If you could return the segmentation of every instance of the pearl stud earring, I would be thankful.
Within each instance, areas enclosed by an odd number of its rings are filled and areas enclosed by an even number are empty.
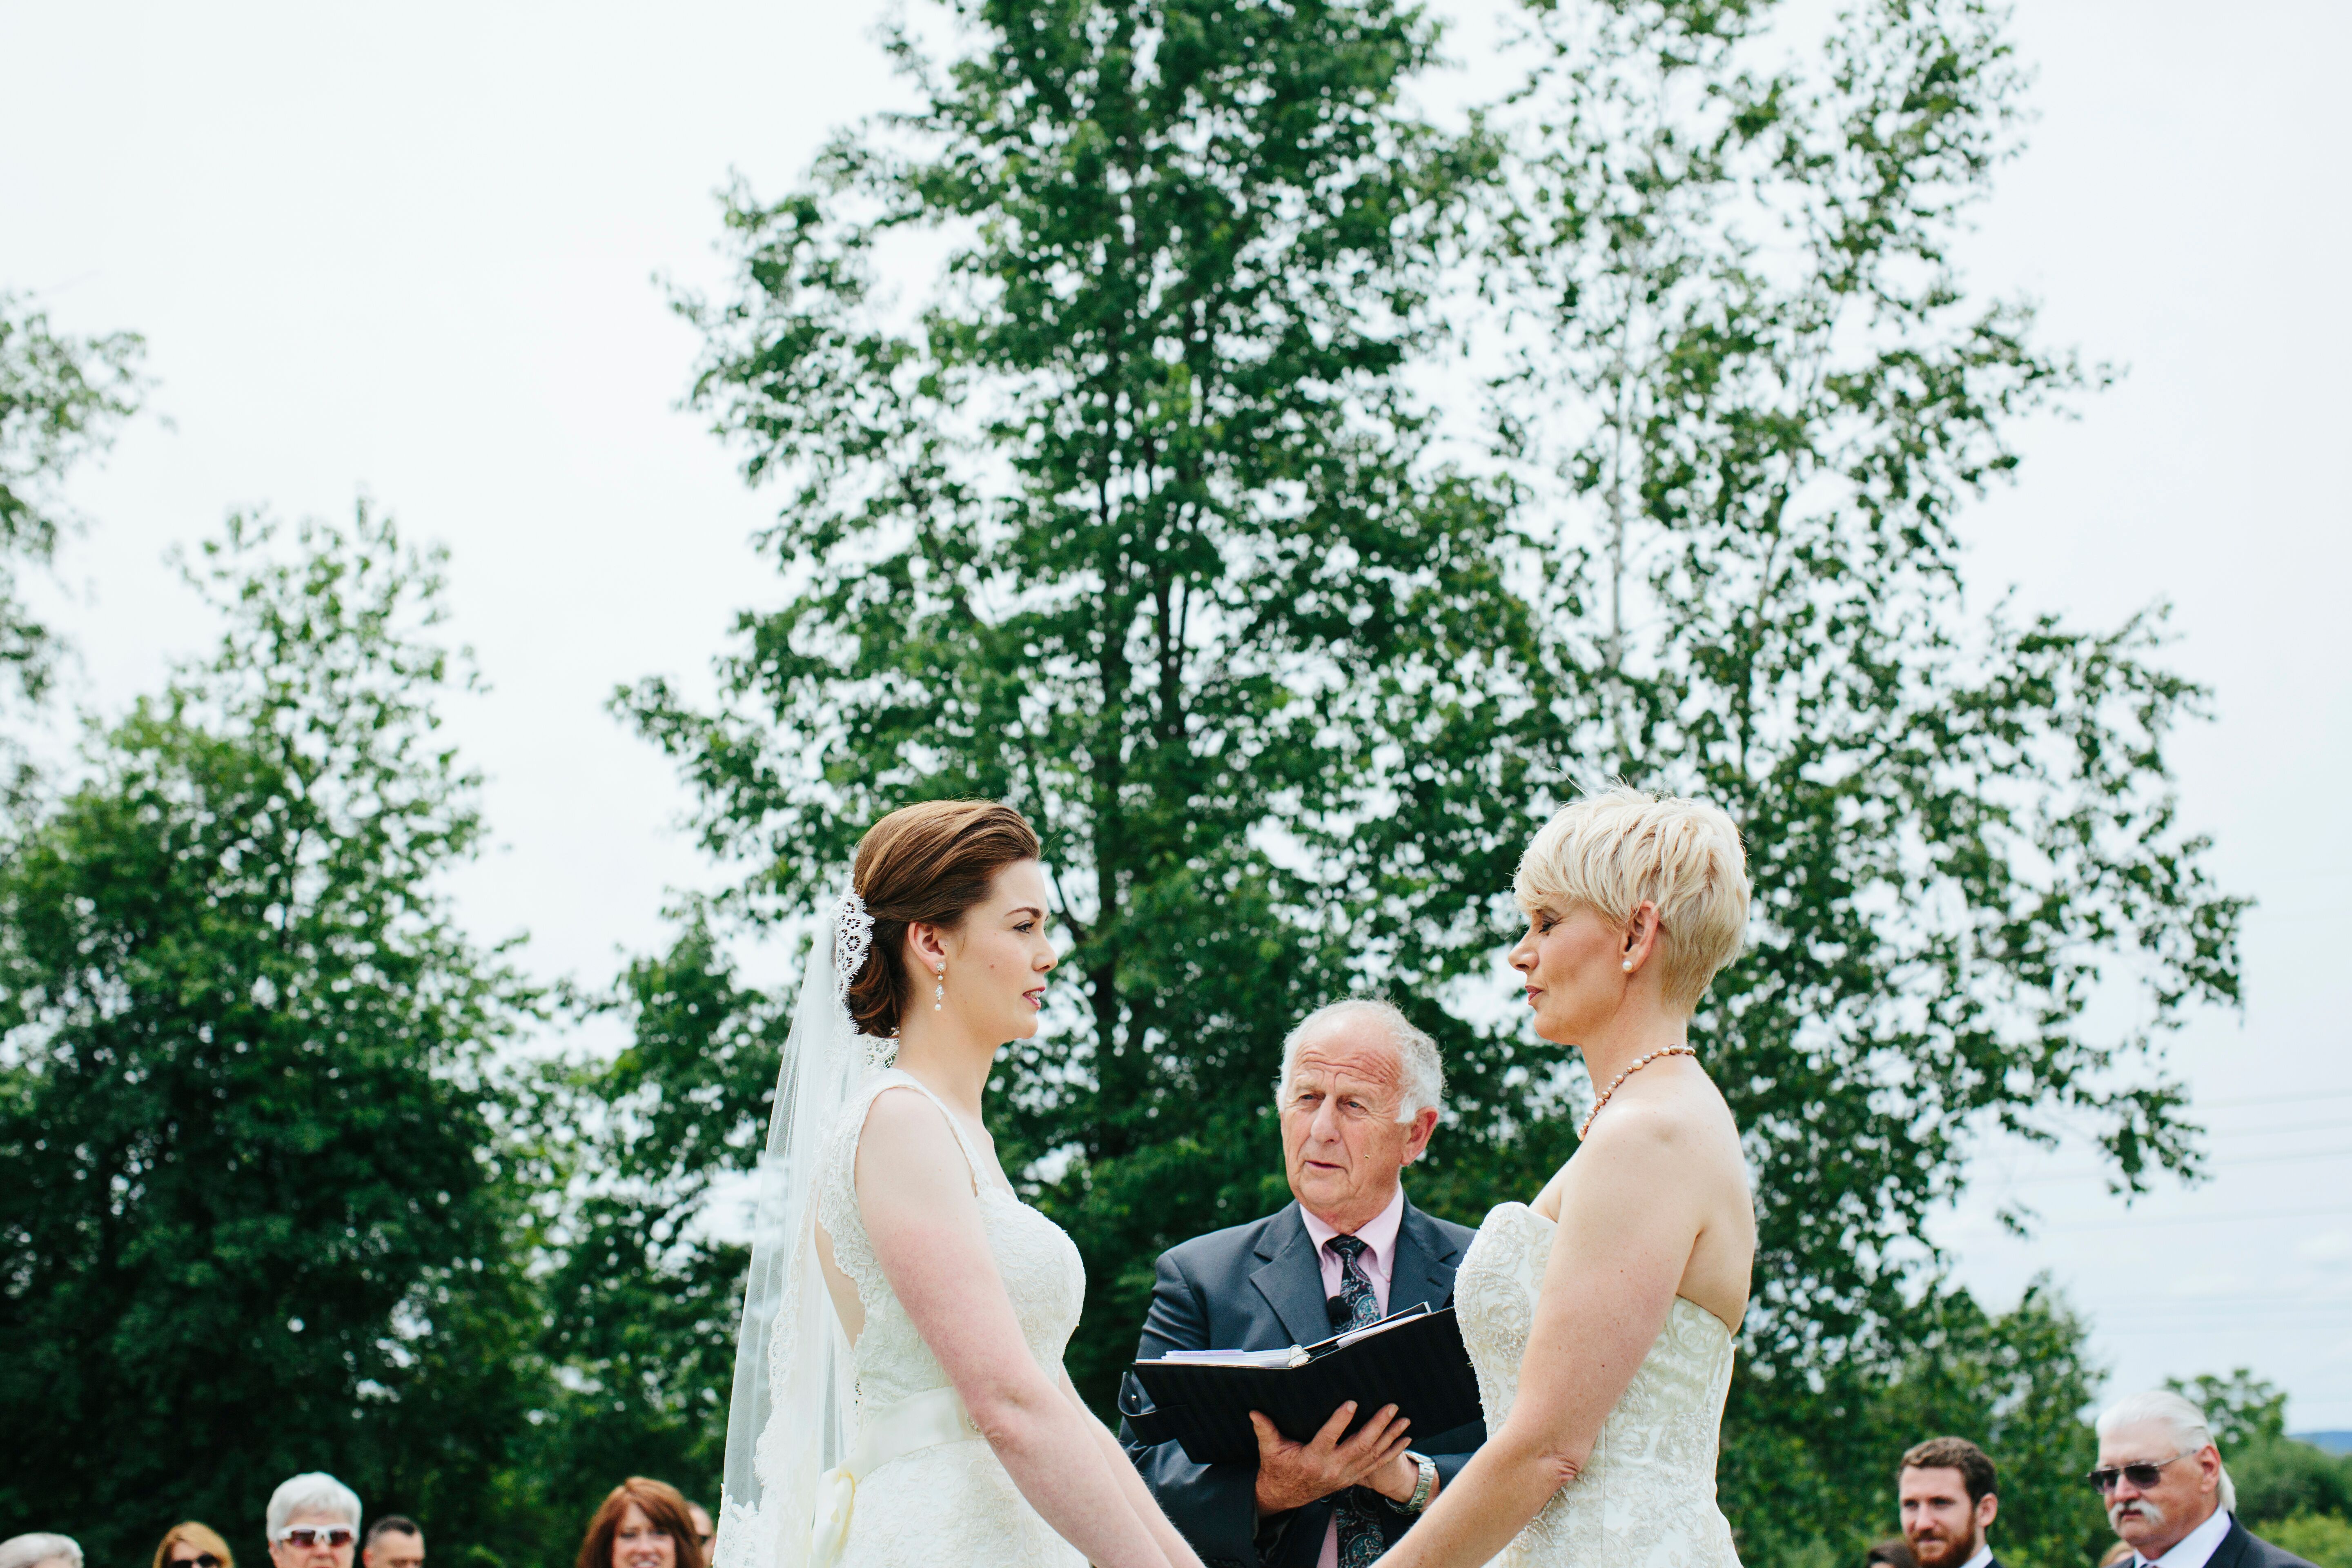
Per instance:
[[[1622,962],[1622,970],[1629,973],[1632,972],[1634,966],[1632,960],[1628,959]]]

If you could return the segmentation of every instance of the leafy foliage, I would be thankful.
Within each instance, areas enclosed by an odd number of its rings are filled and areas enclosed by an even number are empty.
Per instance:
[[[2266,1527],[2265,1539],[2321,1568],[2352,1568],[2352,1520],[2341,1514],[2305,1514],[2285,1519]]]
[[[331,1468],[385,1506],[436,1519],[456,1541],[493,1539],[497,1478],[531,1387],[490,1054],[531,1001],[511,973],[455,931],[434,879],[478,841],[472,781],[436,737],[431,698],[454,677],[429,630],[438,615],[439,562],[362,509],[349,532],[304,524],[289,558],[272,524],[236,518],[192,574],[229,623],[218,652],[89,742],[89,774],[0,855],[0,1154],[12,1173],[0,1201],[0,1514],[69,1518],[95,1560],[143,1554],[172,1515],[256,1521],[271,1488],[298,1469]]]
[[[2300,1516],[2322,1515],[2352,1521],[2352,1458],[2330,1454],[2312,1444],[2274,1433],[2253,1436],[2224,1447],[2224,1456],[2239,1492],[2241,1516],[2252,1523],[2264,1527]]]
[[[2283,1437],[2285,1434],[2286,1394],[2242,1366],[2225,1376],[2203,1373],[2190,1380],[2167,1379],[2166,1387],[2188,1399],[2203,1412],[2218,1445],[2226,1455],[2250,1443]]]
[[[2315,1541],[2327,1539],[2327,1522],[2352,1520],[2352,1458],[2332,1455],[2315,1446],[2286,1436],[2284,1392],[2241,1367],[2224,1377],[2207,1373],[2191,1380],[2168,1380],[2167,1385],[2203,1410],[2237,1488],[2240,1517],[2264,1529],[2295,1520],[2306,1521]]]
[[[529,1451],[533,1485],[554,1505],[552,1547],[620,1476],[650,1473],[670,1480],[698,1500],[717,1499],[746,1249],[710,1235],[715,1184],[755,1166],[786,1020],[760,991],[741,985],[703,919],[691,914],[667,954],[634,963],[599,1008],[625,1016],[633,1039],[609,1063],[557,1068],[543,1087],[534,1121],[545,1131],[548,1164],[542,1354],[561,1373]]]

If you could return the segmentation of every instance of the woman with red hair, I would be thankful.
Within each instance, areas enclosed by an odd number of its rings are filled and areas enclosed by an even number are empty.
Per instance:
[[[631,1476],[609,1493],[590,1522],[576,1561],[576,1568],[707,1568],[687,1501],[678,1490],[664,1482]]]

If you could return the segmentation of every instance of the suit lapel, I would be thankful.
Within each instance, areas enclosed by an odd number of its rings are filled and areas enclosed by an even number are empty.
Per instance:
[[[1399,1239],[1391,1269],[1389,1310],[1392,1312],[1425,1303],[1433,1311],[1444,1306],[1452,1293],[1460,1251],[1446,1234],[1407,1200],[1400,1224]]]
[[[1309,1344],[1328,1337],[1331,1331],[1319,1266],[1296,1201],[1269,1225],[1255,1251],[1264,1261],[1250,1278],[1297,1344]]]
[[[2207,1568],[2236,1568],[2250,1549],[2252,1537],[2232,1515],[2230,1528],[2208,1561]]]

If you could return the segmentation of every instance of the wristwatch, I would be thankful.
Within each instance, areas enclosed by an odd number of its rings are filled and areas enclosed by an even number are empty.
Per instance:
[[[1405,1457],[1413,1461],[1418,1468],[1419,1476],[1417,1485],[1408,1500],[1399,1505],[1404,1512],[1418,1514],[1428,1506],[1437,1484],[1438,1473],[1433,1461],[1425,1456],[1408,1450]]]

